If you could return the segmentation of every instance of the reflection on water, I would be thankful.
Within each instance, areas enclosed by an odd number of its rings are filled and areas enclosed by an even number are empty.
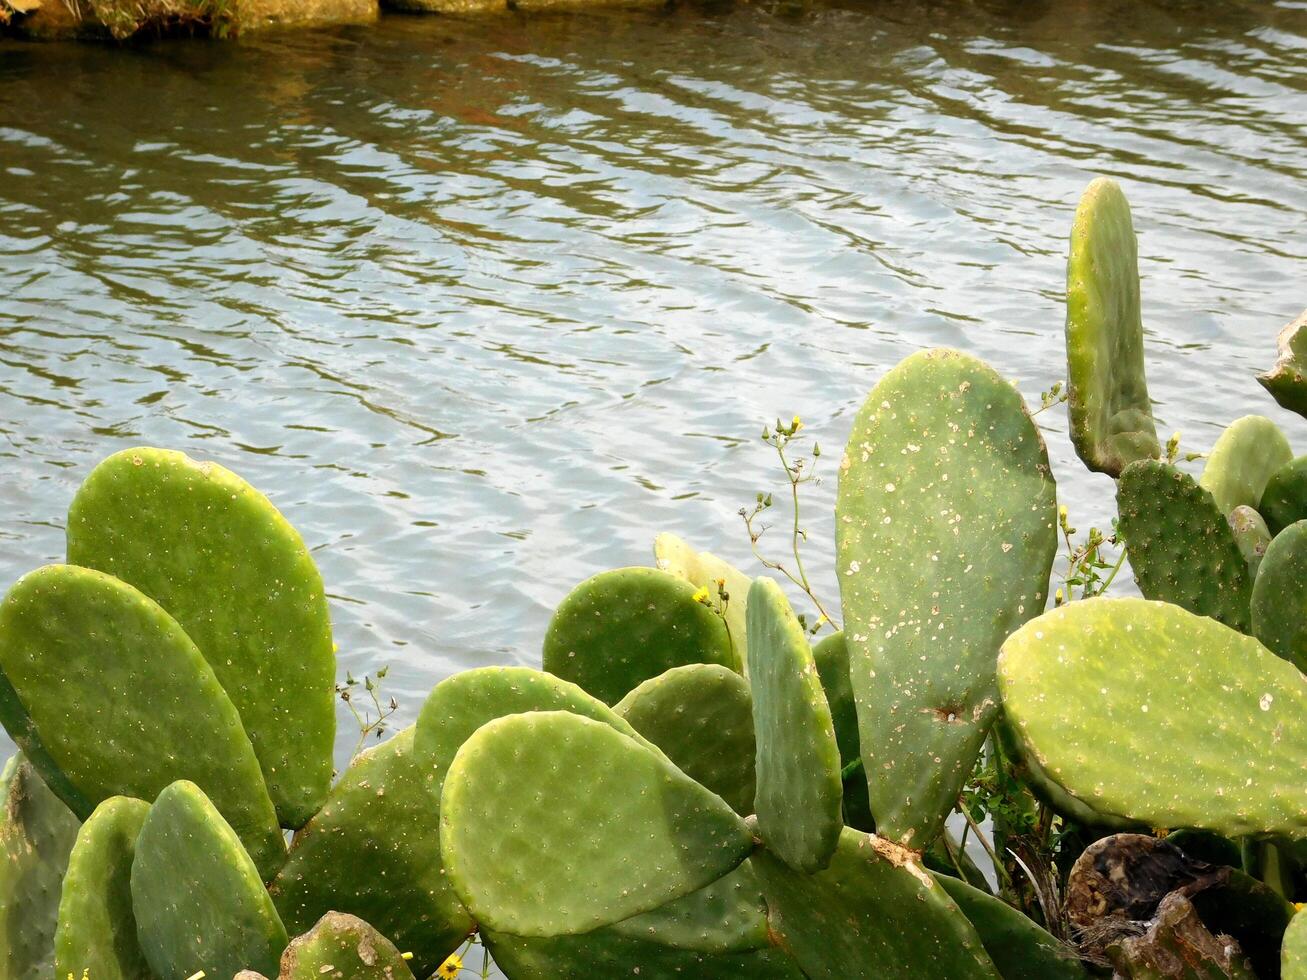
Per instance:
[[[647,562],[653,533],[670,528],[743,562],[748,544],[735,510],[777,479],[757,435],[765,418],[799,413],[831,450],[842,442],[859,399],[883,369],[921,345],[956,344],[993,361],[1031,397],[1060,377],[1064,244],[1078,191],[1094,172],[1122,178],[1137,211],[1153,388],[1164,433],[1182,428],[1189,449],[1206,449],[1223,420],[1254,410],[1281,420],[1307,451],[1307,430],[1273,405],[1251,378],[1272,356],[1274,330],[1305,304],[1307,3],[1051,2],[801,4],[480,20],[387,17],[377,28],[127,48],[0,45],[0,581],[62,555],[62,517],[75,485],[99,457],[134,443],[160,444],[223,461],[270,494],[313,546],[332,593],[343,664],[358,674],[386,663],[406,723],[433,682],[461,666],[536,661],[547,614],[570,584],[603,567]],[[1044,414],[1062,491],[1082,527],[1110,513],[1109,480],[1086,474],[1071,454],[1060,412]],[[830,553],[832,480],[812,491],[813,567]]]

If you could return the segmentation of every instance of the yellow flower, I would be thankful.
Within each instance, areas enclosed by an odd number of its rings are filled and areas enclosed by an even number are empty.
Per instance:
[[[701,587],[693,595],[693,600],[699,603],[707,604],[710,597],[710,592],[706,587]]]
[[[450,955],[441,965],[437,971],[437,977],[449,979],[456,978],[462,969],[463,963],[461,957],[456,953]]]
[[[804,425],[804,424],[799,416],[795,415],[792,420],[791,427],[792,432],[797,433]]]

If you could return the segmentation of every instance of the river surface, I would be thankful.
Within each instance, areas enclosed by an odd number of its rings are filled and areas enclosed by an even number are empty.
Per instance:
[[[1276,407],[1252,377],[1273,360],[1275,331],[1307,303],[1307,2],[1062,2],[771,4],[461,20],[388,16],[376,27],[125,47],[0,45],[0,582],[62,557],[64,512],[77,485],[101,456],[137,444],[163,445],[224,463],[264,490],[306,537],[328,582],[343,674],[391,666],[385,688],[409,723],[431,685],[461,667],[536,663],[549,612],[572,584],[605,567],[649,563],[653,535],[671,529],[756,571],[737,509],[784,482],[759,434],[766,419],[800,415],[833,464],[862,397],[887,367],[921,346],[954,345],[990,360],[1032,399],[1065,374],[1062,334],[1065,246],[1078,193],[1095,173],[1118,177],[1133,204],[1140,246],[1151,389],[1163,436],[1182,429],[1186,450],[1205,451],[1226,421],[1251,411],[1271,415],[1307,452],[1307,426]],[[1081,530],[1112,515],[1111,485],[1075,460],[1061,408],[1041,414],[1063,499]],[[809,565],[829,596],[833,478],[805,488]],[[337,753],[346,760],[356,734],[343,714]],[[785,546],[778,528],[762,539],[774,554]]]

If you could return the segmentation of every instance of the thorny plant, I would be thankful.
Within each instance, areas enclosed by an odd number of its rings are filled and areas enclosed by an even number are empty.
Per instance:
[[[361,683],[347,671],[345,682],[336,684],[336,693],[349,709],[359,727],[359,736],[350,758],[356,757],[363,748],[369,736],[374,734],[380,740],[388,727],[387,720],[398,708],[398,703],[393,696],[382,702],[381,684],[388,672],[388,666],[383,666],[376,671],[375,680],[367,674]],[[371,703],[370,707],[365,701],[360,711],[357,695],[360,684]]]

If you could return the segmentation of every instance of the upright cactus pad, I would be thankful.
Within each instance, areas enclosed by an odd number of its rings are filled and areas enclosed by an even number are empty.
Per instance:
[[[137,840],[130,881],[133,908],[140,945],[155,976],[162,978],[186,978],[202,970],[211,978],[229,977],[246,968],[274,977],[289,938],[255,867],[236,834],[196,784],[179,780],[160,793],[145,820]]]
[[[937,835],[971,769],[998,706],[993,667],[1000,642],[1017,626],[1043,609],[1056,543],[1056,493],[1042,440],[1017,391],[986,365],[954,350],[915,353],[889,372],[871,392],[855,420],[843,461],[836,508],[837,564],[864,762],[879,833],[903,844],[922,849]]]
[[[113,574],[155,600],[177,620],[203,654],[236,707],[259,761],[282,825],[299,828],[320,806],[330,786],[335,725],[335,664],[329,615],[321,576],[298,533],[264,496],[235,474],[214,463],[194,461],[183,453],[138,447],[112,455],[96,467],[79,490],[70,509],[67,528],[68,562]]]
[[[1212,830],[1229,837],[1260,833],[1307,838],[1307,805],[1303,792],[1303,761],[1307,756],[1307,684],[1298,668],[1274,656],[1256,640],[1174,605],[1131,598],[1071,602],[1023,626],[1004,643],[998,667],[1005,710],[1025,748],[1052,780],[1105,814],[1133,818],[1153,827],[1188,827]]]
[[[0,977],[4,980],[39,980],[55,976],[55,938],[62,883],[79,826],[78,818],[47,787],[30,762],[20,755],[13,756],[0,774],[0,887]]]
[[[366,922],[352,915],[330,912],[321,918],[309,932],[293,940],[282,955],[279,980],[322,980],[329,976],[330,980],[412,980],[414,974],[400,952],[392,942]]]
[[[484,726],[459,749],[445,782],[440,812],[442,857],[452,885],[479,924],[493,930],[531,938],[585,932],[654,909],[711,883],[738,865],[752,849],[752,838],[742,820],[721,799],[695,783],[658,754],[606,724],[566,712],[534,712],[497,719]]]
[[[1250,576],[1254,581],[1263,558],[1272,538],[1266,523],[1256,510],[1247,506],[1238,506],[1231,511],[1227,518],[1236,543],[1248,566]]]
[[[28,714],[16,717],[12,701],[0,698],[3,724],[21,746],[28,730],[36,732],[58,776],[76,788],[79,800],[93,806],[114,795],[150,800],[174,780],[187,778],[201,785],[240,836],[262,871],[270,877],[284,857],[284,844],[259,766],[236,711],[208,664],[176,622],[152,600],[125,583],[92,569],[55,565],[42,568],[19,579],[0,605],[0,667]]]
[[[1166,462],[1144,460],[1127,467],[1117,484],[1118,528],[1129,549],[1129,559],[1141,592],[1147,598],[1173,603],[1201,616],[1209,616],[1244,632],[1248,631],[1251,584],[1246,560],[1242,556],[1227,518],[1210,493],[1186,474]]]
[[[576,684],[607,704],[615,704],[638,684],[673,667],[695,663],[719,663],[739,672],[742,663],[733,647],[724,620],[708,603],[696,600],[696,588],[683,578],[653,568],[625,568],[600,573],[577,586],[559,605],[548,627],[543,648],[543,669]]]
[[[795,869],[810,873],[825,868],[835,850],[843,824],[840,755],[831,716],[807,638],[780,587],[768,577],[756,578],[749,593],[748,631],[752,662],[753,711],[757,743],[757,788],[756,809],[759,831],[772,853]]]
[[[708,590],[710,603],[725,619],[733,646],[747,674],[747,595],[752,580],[734,566],[709,552],[698,552],[684,540],[673,534],[663,532],[654,541],[655,562],[659,569],[681,577],[696,587]],[[725,590],[725,601],[720,595]]]
[[[414,748],[415,730],[411,726],[381,744],[359,755],[344,773],[319,813],[295,836],[285,865],[268,888],[284,923],[292,934],[307,932],[325,913],[337,911],[362,917],[412,956],[411,967],[422,977],[430,976],[476,926],[449,886],[440,861],[438,813],[439,783],[435,767],[418,763]]]
[[[1235,420],[1222,433],[1210,451],[1198,484],[1211,493],[1220,511],[1228,516],[1238,505],[1260,508],[1263,492],[1271,476],[1293,458],[1292,450],[1282,431],[1272,420],[1260,415],[1248,415]]]
[[[754,812],[755,788],[755,740],[752,700],[748,684],[740,675],[718,664],[693,664],[675,668],[640,684],[614,707],[615,712],[627,720],[635,730],[658,747],[686,774],[725,800],[741,815],[746,817]]]
[[[1269,650],[1307,674],[1307,520],[1302,520],[1281,531],[1270,544],[1262,561],[1253,589],[1251,607],[1253,633]]]
[[[1266,486],[1260,510],[1272,535],[1277,535],[1285,528],[1298,521],[1307,518],[1307,455],[1290,461],[1274,473]]]
[[[1089,980],[1090,975],[1073,950],[1040,927],[1028,917],[1005,902],[956,878],[943,875],[933,875],[934,879],[954,901],[976,930],[988,955],[1004,980]]]
[[[829,868],[815,876],[798,873],[763,850],[754,858],[768,903],[771,928],[781,947],[790,953],[810,980],[847,980],[854,977],[874,977],[878,980],[918,980],[924,976],[955,980],[998,980],[999,976],[973,927],[940,885],[903,848],[876,837],[845,829]]]
[[[836,632],[826,636],[813,646],[812,655],[831,714],[842,766],[846,766],[860,756],[858,736],[856,706],[849,669],[849,655],[843,632]]]
[[[1258,380],[1283,408],[1307,417],[1307,310],[1285,326],[1278,335],[1278,358],[1272,370],[1258,376]]]
[[[1307,980],[1307,916],[1301,909],[1293,918],[1285,932],[1282,944],[1281,961],[1281,980]]]
[[[54,978],[81,977],[85,971],[98,980],[154,980],[138,940],[132,906],[130,879],[136,841],[150,808],[144,801],[115,796],[101,804],[81,828],[72,851],[62,891],[55,945]]]
[[[751,862],[746,860],[733,871],[705,887],[649,912],[615,923],[607,928],[614,934],[675,947],[681,950],[715,954],[737,953],[761,949],[768,945],[767,921],[759,883]]]
[[[1160,452],[1146,381],[1136,238],[1128,203],[1118,184],[1109,178],[1096,178],[1084,191],[1074,218],[1067,269],[1066,343],[1068,366],[1068,405],[1072,441],[1081,460],[1092,470],[1116,476],[1132,461],[1159,456]]]

